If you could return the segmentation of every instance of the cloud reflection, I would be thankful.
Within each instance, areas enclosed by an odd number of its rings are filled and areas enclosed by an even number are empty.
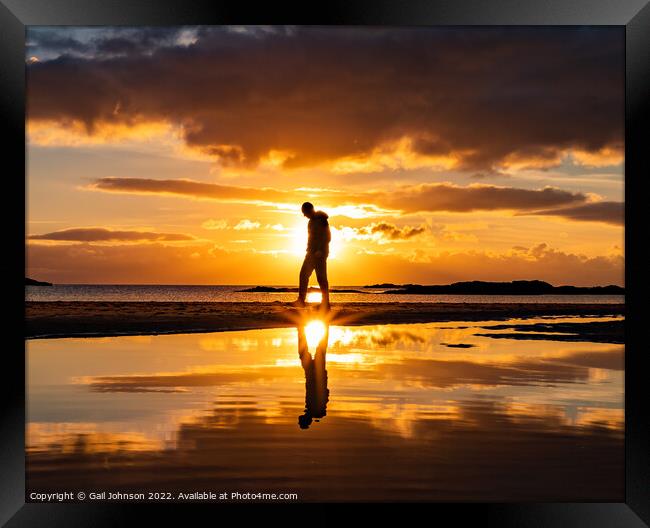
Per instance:
[[[482,323],[469,323],[460,329],[456,323],[345,327],[323,325],[220,334],[205,336],[164,336],[140,342],[109,339],[100,344],[112,350],[101,372],[99,357],[89,364],[97,372],[73,376],[65,372],[82,371],[77,354],[87,354],[88,340],[58,340],[39,356],[37,342],[30,346],[30,369],[52,356],[51,347],[60,346],[70,354],[57,383],[52,367],[30,377],[28,444],[28,487],[91,486],[100,482],[109,489],[164,483],[176,488],[204,486],[296,487],[305,500],[365,498],[373,500],[404,497],[428,499],[536,500],[619,499],[623,489],[623,346],[610,344],[494,339],[478,336]],[[119,356],[121,344],[144,355],[142,363],[136,363],[138,355]],[[156,358],[165,357],[166,370],[146,373]],[[104,414],[117,405],[133,411],[132,419],[127,413]],[[472,348],[448,348],[445,343],[469,343]],[[301,435],[295,422],[309,433]],[[326,474],[326,481],[313,477]]]

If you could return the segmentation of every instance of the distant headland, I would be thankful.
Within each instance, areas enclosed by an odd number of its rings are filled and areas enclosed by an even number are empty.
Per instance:
[[[25,281],[25,286],[53,286],[53,284],[49,282],[42,281],[38,281],[34,279],[28,278],[26,276]]]
[[[448,285],[427,285],[409,284],[399,285],[387,283],[363,286],[368,289],[387,289],[381,293],[405,295],[412,294],[418,295],[437,294],[486,295],[582,295],[586,294],[593,295],[624,295],[626,289],[615,285],[583,287],[565,285],[561,286],[554,286],[546,282],[538,280],[519,280],[508,282],[470,281],[453,283]]]
[[[363,286],[362,289],[331,289],[331,293],[352,293],[414,295],[445,294],[468,295],[605,295],[624,295],[625,288],[615,285],[584,287],[566,285],[556,286],[541,280],[519,280],[508,282],[472,281],[458,282],[446,285],[430,285],[381,283]],[[293,287],[256,286],[240,290],[237,292],[256,293],[288,293],[297,292],[299,288]],[[308,292],[320,292],[318,287],[309,287]],[[378,292],[368,290],[383,290]]]

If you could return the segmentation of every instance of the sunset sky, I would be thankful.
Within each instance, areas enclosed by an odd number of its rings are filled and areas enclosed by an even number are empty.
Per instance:
[[[624,177],[624,34],[621,28],[441,28],[231,27],[30,27],[27,31],[27,276],[58,283],[295,284],[306,243],[306,219],[300,215],[300,204],[307,199],[330,215],[332,241],[329,271],[332,286],[383,282],[446,283],[464,280],[542,279],[558,285],[624,284]]]

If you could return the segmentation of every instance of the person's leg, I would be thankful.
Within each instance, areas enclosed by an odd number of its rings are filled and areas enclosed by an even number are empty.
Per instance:
[[[328,283],[326,257],[318,259],[315,263],[315,268],[317,280],[321,291],[322,298],[321,305],[326,308],[329,308],[330,304],[329,297],[329,285]]]
[[[298,334],[298,349],[299,357],[301,360],[302,365],[306,372],[309,367],[311,360],[312,359],[308,349],[308,343],[306,337],[304,324],[297,326]]]
[[[300,271],[299,278],[299,292],[298,301],[304,303],[306,299],[307,291],[308,287],[309,279],[311,275],[314,270],[314,259],[310,255],[306,255]]]

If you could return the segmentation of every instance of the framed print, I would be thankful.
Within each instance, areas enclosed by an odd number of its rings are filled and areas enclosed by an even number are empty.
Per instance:
[[[290,512],[310,504],[418,507],[463,523],[481,520],[496,526],[645,526],[648,522],[648,426],[641,337],[640,203],[647,162],[650,9],[643,0],[575,2],[336,2],[317,6],[163,1],[159,3],[2,1],[2,109],[5,125],[8,311],[3,447],[2,519],[8,526],[137,524],[161,511],[167,522],[185,522],[190,509],[221,508]]]

